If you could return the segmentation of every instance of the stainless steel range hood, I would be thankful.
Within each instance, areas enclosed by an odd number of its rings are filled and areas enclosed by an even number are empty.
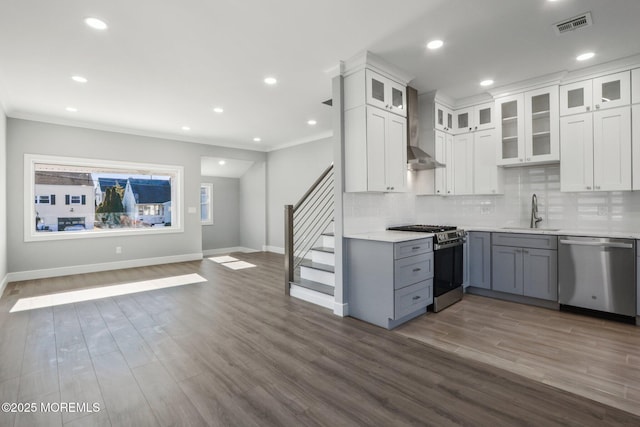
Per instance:
[[[407,152],[408,170],[425,170],[438,168],[446,166],[439,162],[434,159],[428,154],[418,147],[411,145],[407,145]]]
[[[418,94],[416,89],[411,87],[407,86],[407,120],[408,136],[407,155],[408,169],[413,171],[420,170],[425,170],[445,167],[445,165],[439,162],[420,148],[418,147],[419,135]]]

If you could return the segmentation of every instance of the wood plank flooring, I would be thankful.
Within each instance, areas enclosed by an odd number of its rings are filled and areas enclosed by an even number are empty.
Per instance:
[[[574,314],[466,294],[462,301],[438,313],[431,313],[397,329],[400,334],[452,353],[491,365],[558,388],[640,415],[640,327]]]
[[[640,425],[638,416],[456,354],[456,343],[443,350],[351,318],[340,318],[323,309],[282,295],[282,256],[266,253],[233,255],[258,267],[234,271],[208,260],[30,281],[9,284],[0,302],[0,398],[4,402],[98,402],[100,412],[0,413],[0,426],[221,426],[352,426],[455,425],[492,426],[534,425],[539,426],[572,425],[588,426]],[[198,272],[209,282],[9,314],[9,310],[19,298],[75,289]],[[605,338],[590,335],[586,325],[583,331],[586,341]],[[637,353],[628,357],[628,364],[640,364]],[[508,329],[510,318],[500,318],[498,324]],[[401,334],[414,335],[407,326]],[[507,347],[496,345],[498,350],[507,353]]]

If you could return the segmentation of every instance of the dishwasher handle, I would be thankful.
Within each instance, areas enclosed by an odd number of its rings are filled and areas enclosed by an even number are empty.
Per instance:
[[[587,241],[567,240],[561,239],[559,243],[569,245],[587,246],[610,247],[614,248],[633,249],[633,244],[628,243],[610,242],[599,242]]]

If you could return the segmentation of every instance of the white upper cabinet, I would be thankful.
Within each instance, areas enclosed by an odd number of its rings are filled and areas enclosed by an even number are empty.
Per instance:
[[[561,191],[616,191],[631,190],[632,186],[631,113],[630,107],[620,107],[618,108],[561,117],[561,154],[562,158],[561,171]]]
[[[498,155],[498,164],[503,166],[512,165],[556,162],[560,160],[559,141],[558,85],[544,88],[506,97],[501,98],[496,101],[496,106],[500,135],[500,145]]]
[[[452,135],[436,130],[435,135],[434,148],[435,160],[446,165],[448,164],[447,151],[447,147],[452,144]],[[447,167],[436,168],[434,172],[435,176],[435,195],[447,195]]]
[[[618,73],[604,76],[593,79],[573,83],[561,86],[560,91],[560,114],[563,116],[573,114],[578,114],[590,111],[617,107],[629,105],[631,101],[630,82],[630,71],[626,71]]]
[[[366,69],[366,93],[367,103],[390,112],[406,117],[406,87],[384,76],[371,70]]]
[[[454,124],[454,118],[452,110],[440,104],[435,103],[435,129],[446,132],[453,132]]]
[[[640,68],[635,68],[637,69],[632,70],[631,75],[632,73],[632,104],[636,104],[640,103]]]
[[[476,132],[474,134],[473,171],[473,194],[499,194],[503,193],[503,181],[502,176],[503,172],[503,168],[499,168],[496,164],[496,142],[497,138],[495,129],[489,129]]]
[[[493,122],[494,102],[487,103],[462,109],[455,110],[454,126],[453,130],[454,134],[459,134],[481,130],[491,129],[495,127],[494,120]]]
[[[471,132],[454,136],[451,151],[451,158],[447,168],[451,169],[451,174],[453,180],[451,188],[452,194],[459,195],[468,195],[473,194],[473,158],[474,136]]]
[[[498,165],[512,165],[524,162],[524,127],[523,112],[524,96],[520,94],[504,97],[496,100],[496,107],[499,124],[500,140],[500,145],[498,149]]]
[[[345,111],[345,192],[406,192],[407,154],[407,129],[406,118],[391,113],[378,108],[366,105]]]

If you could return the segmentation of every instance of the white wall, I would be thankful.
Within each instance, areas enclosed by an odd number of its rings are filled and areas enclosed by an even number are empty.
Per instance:
[[[262,251],[266,243],[266,162],[262,161],[254,164],[240,179],[240,246],[250,249]]]
[[[274,248],[284,248],[284,205],[295,204],[322,173],[333,162],[333,138],[326,138],[312,142],[270,152],[267,157],[267,245]]]
[[[7,212],[7,160],[6,125],[6,117],[2,108],[2,104],[0,100],[0,296],[4,288],[6,275],[8,271],[7,262],[7,222],[6,218]]]
[[[240,200],[239,196],[240,182],[239,178],[230,178],[202,176],[202,183],[213,183],[212,203],[213,205],[213,215],[214,225],[202,225],[202,248],[205,253],[214,249],[231,248],[240,246]]]
[[[7,193],[7,206],[16,207],[7,211],[8,231],[8,271],[12,273],[54,269],[62,267],[88,266],[89,269],[98,264],[164,257],[174,257],[198,255],[202,253],[202,228],[198,212],[201,177],[200,172],[200,160],[202,156],[215,156],[255,161],[264,163],[265,153],[132,135],[121,133],[109,132],[16,119],[9,119],[7,125],[7,173],[9,185]],[[89,239],[76,239],[40,242],[25,242],[22,235],[24,216],[22,211],[24,192],[23,158],[25,153],[56,155],[62,156],[179,165],[184,166],[184,233],[104,237]],[[187,213],[187,207],[196,207],[196,214]],[[115,246],[122,246],[122,254],[115,254]],[[249,229],[247,239],[253,238]],[[264,219],[264,203],[261,214]]]
[[[544,219],[540,227],[582,230],[637,231],[640,223],[640,192],[610,192],[560,193],[560,174],[558,165],[505,168],[505,194],[493,196],[455,196],[451,197],[429,196],[415,196],[408,194],[344,194],[346,234],[386,228],[391,225],[416,223],[433,224],[505,226],[529,226],[532,194],[537,194],[539,213]]]

